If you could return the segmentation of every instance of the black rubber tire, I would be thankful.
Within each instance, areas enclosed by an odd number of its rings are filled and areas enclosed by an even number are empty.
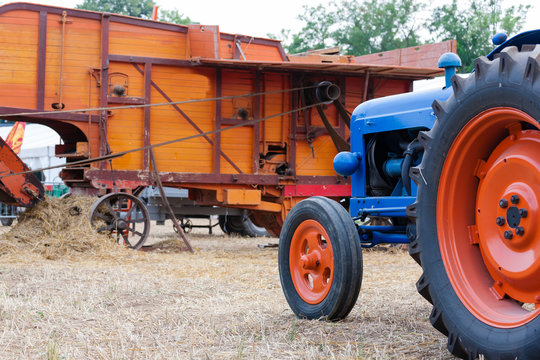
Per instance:
[[[339,320],[345,318],[354,307],[360,291],[362,280],[362,249],[356,228],[349,214],[339,203],[324,197],[311,197],[297,204],[288,215],[284,223],[280,237],[278,255],[280,278],[283,291],[289,305],[297,317],[309,319]],[[298,226],[306,220],[313,220],[321,224],[331,239],[327,239],[331,243],[334,256],[334,268],[333,281],[329,292],[319,304],[309,304],[301,298],[294,285],[291,274],[289,259],[292,238]]]
[[[540,316],[521,326],[510,328],[491,326],[475,317],[465,306],[457,295],[451,283],[443,262],[439,245],[436,217],[437,199],[440,178],[446,156],[459,133],[470,120],[483,111],[496,107],[509,107],[521,110],[536,119],[540,119],[540,66],[539,62],[540,46],[537,50],[520,52],[515,48],[508,48],[502,51],[500,58],[491,61],[484,57],[475,60],[475,72],[465,79],[456,76],[452,79],[454,94],[445,102],[434,101],[433,108],[438,118],[430,132],[419,134],[419,140],[426,146],[422,162],[419,166],[411,170],[411,176],[418,186],[417,202],[408,208],[408,215],[416,223],[417,235],[410,245],[410,254],[423,267],[423,274],[416,284],[420,294],[434,305],[429,319],[434,327],[448,337],[447,349],[454,355],[466,359],[475,359],[482,355],[486,359],[540,359]]]
[[[218,220],[221,230],[225,233],[229,235],[234,235],[254,237],[269,236],[269,234],[264,228],[256,226],[246,214],[245,211],[243,215],[236,215],[232,216],[224,215],[219,215]]]

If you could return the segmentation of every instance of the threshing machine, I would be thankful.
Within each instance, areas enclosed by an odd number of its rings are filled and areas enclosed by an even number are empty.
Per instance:
[[[148,212],[135,195],[143,188],[160,181],[163,186],[187,189],[191,200],[198,204],[246,210],[255,224],[275,234],[279,233],[285,216],[295,203],[312,195],[324,195],[338,200],[350,196],[350,182],[332,172],[332,159],[337,152],[348,147],[350,112],[363,100],[411,91],[413,80],[429,78],[441,72],[436,67],[402,66],[357,63],[353,56],[323,55],[287,56],[279,41],[220,32],[218,26],[169,24],[113,14],[20,3],[0,6],[0,38],[3,42],[0,57],[0,118],[43,124],[57,131],[63,142],[56,147],[56,156],[66,158],[66,167],[61,173],[62,180],[76,193],[105,195],[93,214],[105,223],[103,230],[122,229],[137,238],[131,247],[140,247],[148,231]],[[26,170],[8,150],[4,152],[0,142],[0,190],[0,200],[26,206],[31,205],[44,193],[30,174],[11,175]],[[113,216],[102,216],[107,210],[134,208]]]
[[[350,214],[337,202],[321,197],[309,198],[296,205],[285,220],[279,244],[279,264],[281,281],[287,301],[297,316],[310,319],[321,318],[336,320],[346,317],[356,302],[362,282],[362,247],[383,243],[408,243],[411,256],[422,266],[423,273],[416,285],[419,293],[434,306],[429,318],[434,327],[448,337],[447,348],[453,354],[464,359],[540,359],[540,125],[540,31],[528,31],[507,40],[505,36],[495,36],[492,42],[499,46],[488,55],[475,60],[473,73],[465,77],[453,74],[460,62],[456,55],[444,54],[439,64],[446,69],[446,86],[439,90],[403,94],[368,101],[356,107],[351,120],[351,151],[338,154],[334,160],[335,171],[351,178],[352,192]]]

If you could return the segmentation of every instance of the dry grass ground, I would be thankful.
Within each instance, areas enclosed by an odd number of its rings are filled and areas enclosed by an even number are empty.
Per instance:
[[[414,284],[420,274],[420,269],[406,253],[401,251],[364,251],[364,281],[357,305],[345,321],[334,323],[296,319],[287,304],[281,290],[277,265],[277,249],[258,249],[257,244],[271,242],[278,239],[261,239],[230,238],[222,235],[189,234],[195,250],[194,254],[176,251],[179,245],[171,226],[159,227],[154,226],[151,241],[167,242],[162,251],[142,252],[123,250],[107,254],[96,251],[64,254],[51,260],[41,253],[28,249],[0,256],[0,359],[377,359],[452,359],[445,347],[445,339],[432,328],[428,320],[430,305],[416,293]]]

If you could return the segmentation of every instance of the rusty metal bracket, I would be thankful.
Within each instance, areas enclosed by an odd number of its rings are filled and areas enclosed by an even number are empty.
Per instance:
[[[171,219],[178,234],[186,245],[189,251],[193,253],[193,249],[177,219],[176,218],[164,191],[157,167],[153,148],[149,149],[151,164],[152,162],[152,167],[154,178],[157,185],[164,205]]]

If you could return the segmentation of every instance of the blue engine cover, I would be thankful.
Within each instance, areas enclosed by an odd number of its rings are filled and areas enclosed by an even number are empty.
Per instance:
[[[408,93],[370,100],[359,105],[352,114],[351,121],[351,152],[341,153],[335,158],[335,170],[343,176],[351,176],[352,196],[350,200],[350,213],[353,218],[358,218],[378,216],[394,218],[406,218],[406,207],[415,201],[416,193],[416,187],[414,183],[410,183],[410,194],[405,190],[407,186],[403,185],[399,167],[404,163],[405,152],[396,156],[388,156],[383,165],[384,172],[399,182],[390,196],[368,196],[367,181],[367,153],[368,149],[367,140],[375,134],[403,130],[407,130],[414,134],[421,130],[428,130],[432,128],[436,118],[432,108],[433,100],[446,101],[453,93],[451,86],[442,89]],[[395,223],[391,226],[382,226],[357,225],[364,246],[371,246],[377,243],[386,242],[408,242],[404,227]],[[540,44],[540,29],[519,34],[505,41],[486,56],[491,60],[506,47],[513,46],[520,48],[526,44]]]
[[[398,130],[421,129],[428,130],[432,127],[436,118],[431,106],[435,99],[444,101],[453,93],[451,88],[402,94],[371,100],[363,103],[356,108],[351,118],[351,152],[357,154],[362,160],[358,162],[358,167],[351,177],[352,195],[350,206],[350,212],[353,217],[369,214],[380,216],[405,216],[405,207],[413,202],[415,198],[415,192],[410,196],[367,197],[366,170],[366,147],[365,136],[371,134]]]

